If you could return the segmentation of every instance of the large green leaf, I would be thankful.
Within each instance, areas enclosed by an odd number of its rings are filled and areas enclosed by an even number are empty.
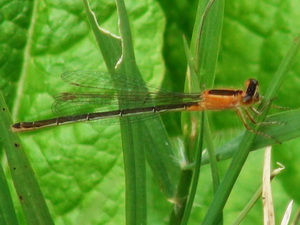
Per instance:
[[[67,1],[45,1],[25,2],[25,8],[15,1],[0,1],[0,84],[5,94],[6,99],[13,112],[15,121],[42,119],[53,116],[51,112],[52,96],[64,91],[70,91],[69,87],[60,80],[59,76],[62,72],[78,69],[106,70],[100,54],[87,20],[81,0]],[[22,134],[22,141],[30,159],[56,224],[123,224],[125,212],[123,163],[119,130],[117,126],[78,124]],[[300,3],[296,0],[278,1],[226,1],[220,56],[218,62],[215,87],[243,87],[243,82],[250,77],[257,78],[264,93],[279,64],[299,30]],[[175,1],[173,7],[168,0],[162,1],[160,6],[154,1],[143,2],[126,0],[133,36],[137,60],[145,80],[158,84],[163,80],[164,62],[167,63],[168,72],[164,83],[167,89],[183,90],[184,85],[185,59],[182,41],[182,34],[190,38],[197,1]],[[233,112],[209,113],[210,123],[217,146],[238,135],[244,128]],[[300,64],[298,59],[278,94],[275,104],[295,108],[299,106],[298,96]],[[165,224],[164,220],[169,213],[170,207],[160,193],[156,183],[149,179],[149,224]],[[115,33],[118,33],[115,1],[91,1],[91,5],[103,27]],[[231,208],[232,204],[244,196],[251,196],[251,192],[246,187],[259,183],[259,175],[251,177],[245,175],[238,180],[245,186],[233,192],[226,213],[225,224],[229,224],[239,208]],[[175,114],[166,116],[167,128],[177,141],[180,134],[180,118]],[[207,209],[212,191],[208,186],[199,188],[197,203]],[[288,152],[296,155],[300,144],[295,140],[288,148],[283,144],[276,148],[275,154]],[[297,185],[286,185],[287,189],[280,189],[280,184],[274,189],[282,194],[276,195],[278,201],[287,201],[287,195]],[[198,207],[194,207],[190,224],[199,224],[203,217],[204,212]],[[251,216],[251,224],[260,223],[261,215],[258,209]],[[258,162],[254,159],[245,169],[256,172]],[[203,168],[203,178],[209,179],[209,170]],[[295,163],[295,156],[287,159],[285,164]],[[295,177],[299,176],[299,170],[294,170]],[[252,157],[262,157],[257,153],[253,153]],[[284,182],[296,182],[290,178]],[[280,213],[284,210],[279,208]]]
[[[124,174],[122,170],[122,155],[120,135],[118,126],[78,124],[77,125],[46,130],[42,132],[34,132],[22,135],[22,140],[36,172],[43,192],[46,198],[56,224],[68,223],[77,224],[105,223],[109,220],[111,224],[120,223],[124,220]],[[84,70],[98,70],[106,71],[105,67],[99,67],[104,63],[87,20],[82,1],[76,1],[65,3],[51,1],[46,4],[39,2],[32,4],[33,10],[32,16],[27,16],[31,23],[26,34],[20,36],[27,44],[23,50],[25,64],[20,59],[20,68],[18,88],[14,90],[18,97],[14,100],[16,120],[31,120],[49,117],[53,116],[51,112],[52,96],[71,89],[60,80],[60,74],[66,71],[79,69]],[[160,75],[154,79],[159,83],[162,78],[163,65],[160,51],[164,25],[164,20],[158,5],[153,2],[143,3],[132,2],[128,4],[130,20],[134,25],[133,34],[140,33],[140,41],[136,41],[134,46],[137,53],[137,60],[148,81],[156,74]],[[106,21],[100,25],[118,34],[115,3],[103,1],[102,3],[90,2],[98,17],[98,21]],[[9,71],[4,68],[1,77],[6,78]],[[6,42],[13,41],[6,37]],[[150,57],[143,57],[148,53]]]

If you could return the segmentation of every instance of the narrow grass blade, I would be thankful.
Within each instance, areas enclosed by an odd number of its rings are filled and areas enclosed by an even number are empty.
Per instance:
[[[145,122],[147,127],[144,131],[145,133],[145,137],[148,137],[146,150],[146,154],[147,160],[156,178],[159,182],[163,192],[166,197],[171,201],[174,197],[174,191],[176,183],[175,182],[178,176],[178,166],[173,159],[172,143],[170,141],[168,135],[160,117],[149,120]],[[89,8],[87,3],[85,3],[86,11],[91,25],[96,36],[97,42],[100,47],[103,57],[106,62],[107,66],[110,71],[114,70],[117,63],[121,56],[122,52],[122,45],[121,38],[108,32],[104,30],[98,25],[93,13]],[[135,79],[141,80],[141,76],[136,67],[132,73],[126,72],[130,75],[138,74]],[[129,64],[136,66],[134,58],[133,61],[129,60]],[[119,47],[114,46],[115,41]],[[128,50],[124,51],[127,55]],[[113,47],[113,51],[109,50]],[[119,72],[122,74],[124,72]],[[114,39],[116,40],[109,40]]]
[[[155,176],[160,183],[164,194],[168,199],[174,199],[174,192],[176,172],[177,167],[176,163],[172,158],[172,146],[165,129],[160,118],[157,118],[143,123],[125,124],[121,126],[125,168],[126,182],[126,217],[127,223],[143,224],[146,220],[146,198],[145,155]],[[86,1],[84,1],[87,14],[103,56],[109,71],[129,76],[133,79],[141,81],[141,75],[136,65],[130,29],[124,2],[120,0],[116,1],[119,17],[119,25],[120,37],[113,35],[99,27],[95,18]],[[116,42],[117,46],[111,51],[109,46],[113,46]],[[115,83],[116,86],[121,85],[127,85]]]
[[[143,126],[139,124],[135,124],[131,125],[128,123],[121,126],[123,150],[126,186],[126,220],[128,224],[145,224],[147,219],[146,200],[146,184],[145,167],[144,146],[137,140],[141,140],[143,136]],[[120,74],[129,75],[135,78],[140,79],[135,63],[134,64],[135,59],[132,46],[131,33],[125,7],[124,2],[118,0],[116,1],[119,17],[119,29],[121,36],[120,40],[121,44],[121,48],[118,48],[111,52],[107,51],[106,46],[114,45],[117,39],[111,35],[107,35],[108,33],[103,33],[103,30],[99,29],[95,17],[88,16],[89,20],[92,25],[96,39],[101,50],[107,66],[110,72],[119,72]],[[86,1],[84,1],[86,9],[88,15],[93,14]],[[124,84],[114,83],[117,87]],[[121,101],[120,106],[127,107]],[[130,118],[121,118],[124,120],[130,120]],[[128,65],[127,61],[133,63]]]
[[[232,224],[233,225],[239,225],[250,211],[255,204],[260,198],[262,194],[262,187],[261,185],[250,200],[236,219]],[[278,165],[281,166],[273,171],[271,176],[270,178],[271,182],[275,176],[282,172],[283,169],[284,171],[284,167],[280,164]]]
[[[205,84],[205,88],[212,88],[214,81],[215,71],[220,45],[224,11],[224,0],[219,1],[213,0],[207,0],[205,1],[199,1],[194,28],[193,34],[191,42],[191,54],[196,58],[193,58],[195,71],[199,78],[201,84]]]
[[[15,211],[12,200],[11,194],[9,190],[7,181],[3,170],[1,165],[0,170],[0,224],[7,225],[16,224],[16,225],[20,224],[18,223]],[[2,150],[2,145],[1,148]]]
[[[281,225],[288,225],[290,220],[291,212],[292,212],[293,200],[291,200],[290,203],[289,203],[287,208],[284,214],[284,216],[282,220]]]
[[[198,183],[200,174],[201,162],[202,154],[197,154],[195,164],[196,165],[194,170],[191,188],[188,200],[187,201],[186,207],[182,220],[181,225],[185,225],[188,224],[189,218],[191,213],[194,200],[196,193]],[[201,129],[200,137],[200,140],[203,140],[204,133],[204,129]],[[205,113],[202,113],[201,116],[201,124],[203,124],[204,123]],[[199,147],[200,150],[203,149],[203,141],[201,141]]]
[[[235,182],[247,158],[253,143],[255,137],[255,133],[246,132],[241,141],[239,145],[239,150],[235,152],[235,155],[224,177],[224,179],[217,191],[213,201],[204,219],[203,224],[215,224],[219,221],[221,217],[221,213],[226,203]],[[276,96],[279,89],[286,75],[288,70],[295,59],[299,49],[300,45],[299,39],[300,35],[299,35],[289,50],[286,56],[283,60],[273,78],[273,83],[271,83],[267,91],[265,100],[260,106],[261,109],[267,103],[267,99],[271,100]],[[261,122],[265,119],[268,109],[266,109],[264,113],[256,118],[255,117],[256,121]],[[254,130],[258,130],[258,127],[255,127]]]
[[[298,52],[299,54],[300,42],[300,34],[298,34],[284,59],[282,61],[271,82],[272,85],[269,85],[264,97],[265,100],[272,100],[276,97],[281,86],[284,80],[284,78],[287,73],[290,69],[293,63],[297,58]]]
[[[184,38],[184,43],[188,66],[185,91],[190,92],[200,92],[199,83],[204,84],[207,88],[206,84],[209,86],[213,84],[216,65],[218,55],[221,36],[221,29],[223,20],[224,2],[211,0],[212,1],[199,1],[198,6],[191,44],[189,49],[186,41]],[[176,199],[179,199],[174,206],[170,219],[170,224],[187,224],[190,214],[194,199],[195,191],[198,184],[198,177],[200,173],[200,166],[203,142],[203,135],[204,123],[204,116],[202,113],[202,121],[200,118],[200,113],[194,112],[182,116],[182,124],[184,136],[185,152],[186,159],[183,160],[188,164],[196,161],[194,171],[182,169],[176,195]],[[209,127],[205,125],[205,131],[209,134],[206,136],[212,151],[214,151],[212,142],[209,138],[211,137]],[[213,173],[217,173],[216,169]]]
[[[204,84],[207,89],[213,86],[215,76],[215,72],[220,46],[222,28],[223,22],[225,2],[223,0],[219,1],[209,0],[211,1],[207,1],[207,5],[203,13],[201,20],[202,20],[202,24],[196,24],[195,27],[202,27],[203,30],[198,32],[201,38],[200,45],[199,43],[200,48],[198,53],[200,69],[198,74],[202,84]],[[213,180],[213,184],[214,190],[215,192],[220,183],[218,170],[217,167],[217,161],[214,155],[215,150],[208,120],[206,116],[204,125],[205,133],[204,137],[206,142],[208,152],[210,156],[211,169]],[[192,39],[197,39],[199,35],[195,35]],[[201,3],[199,1],[199,8]]]
[[[198,10],[197,16],[192,39],[191,44],[191,52],[193,52],[193,60],[195,71],[200,82],[205,88],[209,88],[213,86],[215,75],[215,70],[220,46],[222,26],[223,25],[224,7],[225,4],[223,0],[219,1],[211,0],[209,1],[199,1]],[[213,184],[215,191],[219,184],[219,176],[217,168],[217,164],[214,156],[215,148],[213,142],[208,120],[207,121],[207,117],[203,125],[205,130],[204,138],[206,142],[208,151],[210,153],[211,165],[213,180]]]
[[[48,209],[44,198],[34,174],[34,172],[31,167],[28,160],[18,136],[10,131],[10,127],[12,123],[11,117],[2,94],[0,91],[0,100],[1,118],[0,129],[2,132],[2,140],[10,170],[14,185],[26,220],[27,224],[38,225],[54,224]]]
[[[271,185],[270,181],[271,171],[271,151],[272,147],[268,146],[265,151],[264,163],[263,176],[263,185],[262,194],[264,217],[264,224],[273,225],[275,224],[274,212],[274,208],[273,203]]]

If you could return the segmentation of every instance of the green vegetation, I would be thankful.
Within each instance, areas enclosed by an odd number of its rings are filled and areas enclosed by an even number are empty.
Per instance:
[[[55,224],[124,224],[125,217],[128,224],[169,224],[180,224],[183,215],[184,224],[213,224],[222,219],[225,224],[231,224],[261,184],[263,150],[255,151],[248,156],[249,152],[275,143],[273,153],[275,159],[286,166],[286,173],[275,178],[273,194],[276,218],[279,222],[290,198],[295,200],[294,211],[299,203],[298,180],[300,172],[298,167],[299,131],[299,103],[298,99],[300,63],[297,53],[299,46],[299,14],[300,4],[296,0],[280,1],[224,2],[220,0],[208,2],[187,1],[140,1],[125,0],[126,10],[122,0],[110,1],[89,1],[90,9],[86,1],[21,1],[5,0],[0,2],[0,86],[8,107],[1,98],[1,107],[12,111],[14,121],[31,121],[55,116],[50,111],[54,96],[62,92],[73,91],[77,88],[62,82],[60,76],[63,72],[75,70],[96,70],[117,73],[142,82],[142,78],[147,82],[171,91],[198,91],[204,88],[219,87],[244,88],[243,82],[251,76],[260,81],[260,93],[277,105],[291,107],[291,111],[269,109],[255,119],[262,122],[268,114],[267,120],[278,121],[286,124],[258,128],[280,140],[281,144],[246,131],[234,112],[181,113],[168,113],[159,118],[147,120],[140,123],[116,125],[98,124],[75,124],[21,134],[21,146],[27,154],[28,160],[23,151],[16,152],[14,143],[19,142],[8,129],[11,122],[8,110],[2,111],[1,140],[8,163],[4,162],[2,167],[8,180],[12,201],[5,182],[1,184],[0,224],[12,224],[18,219],[20,224],[51,224],[53,219]],[[200,167],[202,146],[217,154],[219,160],[233,158],[232,162],[211,160],[212,169],[207,166]],[[259,224],[262,220],[262,210],[259,203],[244,220],[244,224]],[[26,202],[18,201],[11,180],[12,179],[18,193],[25,193],[30,201]],[[195,194],[186,199],[190,182]],[[13,171],[15,166],[25,168],[19,175]],[[203,156],[202,163],[208,163],[207,153]],[[193,171],[200,172],[200,178],[194,176]],[[231,192],[225,209],[222,208]],[[35,172],[38,184],[34,177],[31,166]],[[187,66],[191,72],[186,75]],[[213,195],[220,184],[220,189]],[[198,163],[193,164],[197,157]],[[263,101],[261,107],[268,101]]]

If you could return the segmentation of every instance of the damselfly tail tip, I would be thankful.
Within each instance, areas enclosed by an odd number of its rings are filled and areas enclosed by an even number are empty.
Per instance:
[[[23,126],[22,127],[22,123],[16,123],[12,125],[11,126],[11,131],[15,133],[23,132],[28,131],[33,129],[29,129]]]
[[[21,132],[19,131],[21,130],[20,123],[16,123],[12,125],[11,126],[11,131],[15,133],[17,132]]]

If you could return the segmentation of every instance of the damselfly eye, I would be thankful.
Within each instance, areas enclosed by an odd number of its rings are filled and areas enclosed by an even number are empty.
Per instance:
[[[259,85],[258,81],[256,79],[252,78],[251,78],[247,80],[246,80],[245,85],[248,89],[250,86],[255,86],[255,87]]]
[[[246,82],[248,82],[247,90],[246,91],[246,95],[252,97],[250,98],[255,97],[255,95],[258,91],[258,81],[255,79],[250,79]]]

